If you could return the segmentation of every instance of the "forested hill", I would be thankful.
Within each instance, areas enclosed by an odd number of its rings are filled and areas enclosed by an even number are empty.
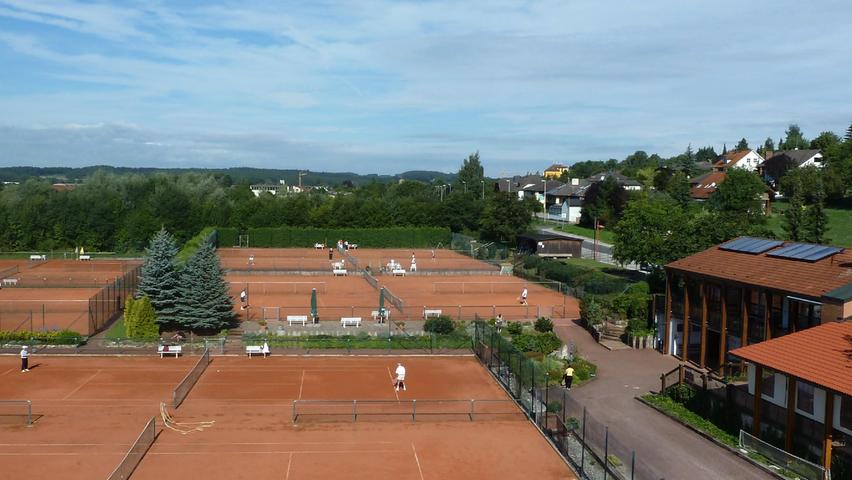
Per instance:
[[[0,167],[0,181],[9,182],[21,182],[34,177],[47,179],[55,182],[80,183],[87,177],[99,170],[117,174],[150,174],[163,172],[176,174],[194,172],[212,174],[218,176],[228,176],[233,183],[277,183],[280,179],[290,184],[299,184],[298,174],[300,170],[288,169],[265,169],[241,167],[222,169],[205,169],[197,168],[183,169],[137,168],[105,166],[92,166],[79,168],[63,167],[45,167],[15,166],[13,167]],[[304,185],[338,185],[348,181],[355,185],[361,185],[373,182],[392,182],[401,179],[419,180],[425,182],[436,180],[443,182],[452,182],[457,174],[432,171],[409,171],[394,175],[364,175],[348,172],[309,172],[301,178]]]

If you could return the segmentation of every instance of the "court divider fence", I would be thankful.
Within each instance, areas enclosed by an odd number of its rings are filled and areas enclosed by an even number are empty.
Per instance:
[[[538,363],[527,357],[492,326],[484,322],[474,322],[473,342],[475,355],[494,377],[510,394],[564,458],[571,464],[582,479],[655,480],[665,476],[637,456],[634,448],[629,447],[609,431],[608,425],[596,419],[564,389],[559,384],[561,378],[551,378]]]
[[[90,298],[88,307],[89,315],[89,330],[88,334],[93,334],[103,329],[110,319],[121,312],[128,296],[133,295],[138,286],[141,272],[141,265],[137,265],[106,286],[99,292]]]
[[[126,480],[130,478],[132,474],[154,442],[157,434],[155,417],[152,417],[148,422],[121,462],[110,475],[107,480]]]
[[[173,400],[172,404],[173,408],[178,408],[206,369],[210,362],[210,351],[206,347],[201,356],[196,364],[181,381],[173,391]]]

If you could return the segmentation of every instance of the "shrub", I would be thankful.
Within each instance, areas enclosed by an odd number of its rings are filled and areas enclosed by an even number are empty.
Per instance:
[[[596,375],[596,365],[579,356],[575,356],[574,360],[569,363],[574,369],[574,378],[575,382],[584,382]]]
[[[523,325],[519,322],[509,322],[506,326],[506,330],[510,335],[515,336],[520,335],[523,330]]]
[[[665,394],[674,401],[681,404],[687,404],[694,398],[696,394],[695,390],[688,386],[684,384],[679,384],[666,390]]]
[[[84,337],[77,332],[65,330],[59,331],[40,332],[18,331],[0,331],[0,342],[14,342],[27,343],[31,342],[47,344],[72,345],[82,343]]]
[[[513,338],[513,343],[521,352],[536,352],[544,354],[548,354],[561,347],[562,344],[558,337],[551,331],[546,333],[523,333]]]
[[[606,317],[606,313],[598,301],[592,295],[586,295],[581,299],[580,306],[580,312],[582,320],[588,325],[593,326],[603,323]]]
[[[549,319],[545,317],[539,317],[535,323],[534,329],[539,332],[544,333],[553,331],[553,322]]]
[[[125,332],[127,337],[134,340],[156,340],[159,335],[159,325],[156,320],[156,313],[150,301],[146,296],[136,300],[128,300],[125,306],[124,318]]]
[[[449,317],[443,315],[436,318],[430,318],[425,321],[424,327],[424,331],[439,334],[448,334],[453,332],[454,326],[452,319]]]
[[[562,408],[562,403],[558,401],[552,401],[547,404],[547,411],[548,413],[552,413],[561,412]]]

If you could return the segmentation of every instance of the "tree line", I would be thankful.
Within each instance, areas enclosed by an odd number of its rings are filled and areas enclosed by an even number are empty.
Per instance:
[[[0,251],[71,250],[78,245],[96,251],[140,252],[156,232],[165,227],[181,244],[206,226],[234,227],[239,229],[287,226],[319,228],[421,226],[450,227],[453,231],[480,234],[491,240],[514,241],[514,236],[529,228],[534,204],[530,202],[509,202],[509,195],[493,191],[493,184],[485,179],[479,156],[476,152],[465,159],[453,183],[402,180],[395,183],[374,182],[359,186],[340,186],[333,197],[323,193],[308,193],[277,196],[265,193],[256,198],[246,183],[231,184],[229,178],[210,173],[117,174],[98,170],[73,190],[55,190],[48,180],[31,178],[18,185],[5,185],[0,192]]]

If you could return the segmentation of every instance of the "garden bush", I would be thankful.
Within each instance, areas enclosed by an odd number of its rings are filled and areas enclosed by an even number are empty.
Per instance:
[[[510,335],[515,336],[520,335],[523,330],[523,325],[519,322],[509,322],[506,326],[506,330]]]
[[[445,245],[449,244],[451,235],[449,228],[431,227],[350,228],[275,227],[277,228],[251,228],[244,232],[249,238],[249,246],[254,247],[311,247],[317,242],[326,242],[333,245],[341,239],[357,244],[361,247],[378,248],[432,248],[441,243]],[[237,245],[240,232],[234,228],[219,228],[219,244],[225,246]]]
[[[535,321],[534,329],[539,332],[544,333],[553,331],[554,326],[552,321],[548,318],[544,317],[540,317]]]
[[[453,321],[450,317],[442,315],[436,318],[430,318],[425,321],[424,327],[424,331],[439,334],[448,334],[453,332],[455,328]]]
[[[595,326],[601,324],[606,318],[606,312],[600,302],[594,296],[586,295],[580,300],[580,312],[581,318],[585,323],[586,325]]]
[[[83,342],[83,337],[80,333],[68,330],[61,330],[57,331],[40,332],[18,331],[0,331],[0,342],[29,343],[33,342],[45,344],[68,345],[75,345]]]
[[[517,349],[523,352],[536,352],[544,354],[550,353],[561,347],[562,343],[558,337],[553,332],[541,333],[523,333],[514,337],[513,342]]]

